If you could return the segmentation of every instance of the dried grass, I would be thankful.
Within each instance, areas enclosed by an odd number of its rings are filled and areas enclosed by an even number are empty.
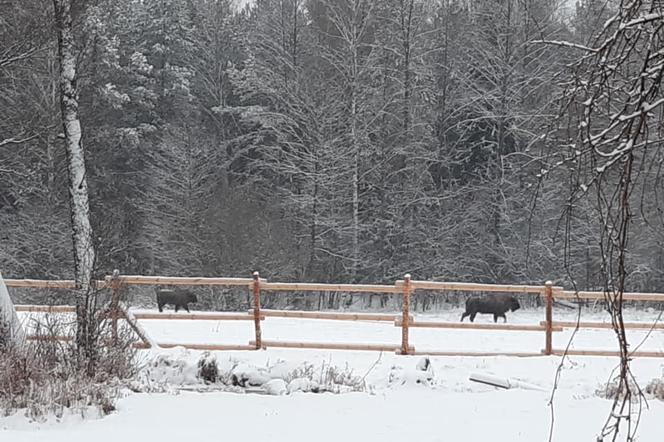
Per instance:
[[[25,410],[26,417],[35,420],[42,420],[50,414],[60,418],[66,410],[84,412],[91,408],[96,409],[103,416],[115,410],[115,402],[120,395],[124,381],[134,376],[137,370],[135,350],[131,346],[132,341],[128,330],[121,329],[118,345],[101,345],[97,353],[98,361],[96,373],[92,377],[87,374],[87,363],[75,349],[73,343],[46,339],[29,342],[20,347],[4,345],[0,346],[0,413],[6,415],[12,414],[20,410]],[[70,325],[50,317],[32,325],[34,332],[44,337],[61,336]]]

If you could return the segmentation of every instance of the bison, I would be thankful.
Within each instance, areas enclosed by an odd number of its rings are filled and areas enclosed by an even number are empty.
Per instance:
[[[470,316],[470,321],[473,322],[477,313],[488,314],[493,314],[495,323],[499,317],[503,317],[506,323],[506,318],[505,314],[508,310],[515,311],[521,307],[517,299],[512,296],[506,295],[497,295],[495,296],[478,298],[476,297],[469,298],[466,302],[465,312],[461,315],[461,322],[466,316]]]
[[[175,306],[175,312],[178,312],[180,308],[184,308],[188,312],[190,311],[188,305],[190,303],[196,303],[197,299],[196,295],[185,290],[179,289],[174,290],[164,289],[156,289],[156,295],[159,312],[163,312],[164,305],[169,304]]]

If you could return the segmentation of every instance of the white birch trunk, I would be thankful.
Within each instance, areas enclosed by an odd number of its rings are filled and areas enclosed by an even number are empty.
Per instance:
[[[360,158],[359,145],[356,132],[357,108],[354,83],[353,81],[351,112],[352,119],[351,134],[353,149],[353,156],[352,195],[352,257],[353,261],[352,266],[352,274],[354,278],[357,272],[359,261],[359,174]]]
[[[1,340],[13,345],[20,346],[25,342],[26,336],[18,317],[1,274],[0,275],[0,324],[8,326],[8,336],[0,336],[0,340]],[[0,330],[4,330],[1,326]]]
[[[65,137],[69,182],[70,209],[75,265],[75,277],[77,284],[82,290],[86,290],[90,287],[95,256],[92,231],[89,216],[88,192],[83,148],[81,144],[81,126],[78,114],[78,99],[76,83],[77,78],[76,69],[76,59],[72,26],[71,4],[73,0],[54,0],[56,24],[58,35],[58,49],[60,65],[59,81],[60,85],[60,103]]]
[[[352,276],[356,277],[359,264],[359,178],[360,156],[360,144],[358,141],[357,126],[358,122],[357,97],[357,85],[359,73],[358,61],[358,40],[359,32],[356,21],[358,4],[355,2],[354,7],[351,30],[352,31],[351,50],[351,92],[351,139],[354,159],[353,164],[352,187]]]

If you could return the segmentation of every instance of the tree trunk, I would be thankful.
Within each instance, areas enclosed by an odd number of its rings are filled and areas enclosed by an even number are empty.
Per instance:
[[[68,172],[70,211],[72,230],[76,284],[78,291],[76,298],[76,346],[83,358],[87,375],[91,377],[95,375],[98,352],[97,340],[99,333],[99,322],[97,316],[97,301],[92,279],[95,254],[92,229],[90,223],[88,193],[84,154],[81,142],[81,125],[78,113],[78,104],[76,62],[71,8],[73,0],[53,0],[58,41],[60,97],[60,105],[64,130]]]
[[[352,26],[351,57],[350,100],[351,124],[351,140],[353,153],[352,194],[352,277],[354,281],[357,276],[359,264],[359,178],[360,156],[360,143],[358,142],[357,125],[358,121],[357,85],[359,72],[358,63],[358,43],[357,39],[359,34],[355,18],[353,18]]]
[[[78,107],[76,61],[71,10],[72,0],[53,0],[58,38],[60,101],[65,140],[69,181],[70,211],[74,254],[75,272],[75,279],[78,287],[83,290],[89,290],[95,258],[92,229],[90,223],[88,193],[84,155],[81,143],[81,125],[78,113]]]

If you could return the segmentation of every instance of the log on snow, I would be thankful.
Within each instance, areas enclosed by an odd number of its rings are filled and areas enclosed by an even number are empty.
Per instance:
[[[494,376],[474,373],[470,375],[469,380],[475,382],[484,384],[489,385],[500,388],[507,389],[512,388],[508,379],[501,378]]]
[[[469,380],[471,381],[506,389],[518,388],[530,390],[548,391],[537,385],[514,379],[496,377],[492,375],[474,373],[470,375]]]

